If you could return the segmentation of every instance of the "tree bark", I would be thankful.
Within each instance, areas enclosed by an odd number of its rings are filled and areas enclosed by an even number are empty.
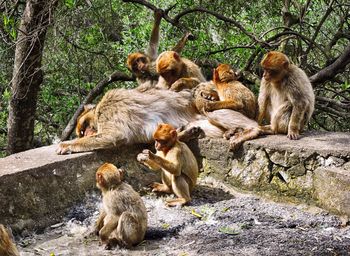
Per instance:
[[[34,125],[37,102],[37,97],[43,78],[43,73],[41,69],[41,63],[46,34],[48,26],[51,22],[52,14],[57,4],[57,0],[28,0],[24,11],[18,31],[18,35],[16,45],[14,66],[11,91],[12,93],[9,105],[8,132],[7,141],[7,153],[10,154],[26,150],[32,148],[34,133]]]

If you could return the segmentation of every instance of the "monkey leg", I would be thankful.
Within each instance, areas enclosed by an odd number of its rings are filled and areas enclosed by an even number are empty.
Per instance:
[[[112,232],[116,229],[118,225],[119,217],[115,215],[107,215],[104,219],[104,224],[99,233],[99,236],[103,244],[104,243],[108,243],[108,241]]]
[[[288,130],[288,127],[291,114],[292,107],[291,106],[289,103],[285,103],[281,105],[280,105],[275,113],[271,118],[271,127],[275,134],[287,134]]]
[[[170,199],[166,200],[166,206],[172,207],[178,205],[182,206],[191,201],[190,192],[190,186],[187,180],[184,175],[179,175],[181,176],[173,176],[172,181],[172,189],[174,193],[178,198],[174,199]]]
[[[234,127],[236,128],[228,129],[228,130],[224,132],[223,137],[224,138],[228,140],[229,139],[234,136],[238,133],[240,133],[244,131],[244,129],[240,127]]]
[[[112,239],[111,240],[113,246],[116,242],[120,247],[130,248],[134,245],[139,243],[143,240],[144,234],[143,230],[142,229],[140,221],[139,221],[129,212],[123,212],[119,219],[118,226],[116,232],[116,237]]]
[[[202,138],[205,136],[204,131],[199,127],[190,127],[192,128],[181,130],[183,131],[178,132],[178,139],[183,142],[187,142],[193,139]]]
[[[234,151],[238,149],[241,145],[244,142],[258,137],[261,132],[259,128],[248,128],[250,129],[246,129],[242,132],[236,135],[230,139],[230,150]]]

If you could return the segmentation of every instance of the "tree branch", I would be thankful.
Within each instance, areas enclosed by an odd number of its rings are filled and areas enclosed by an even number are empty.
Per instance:
[[[122,72],[116,71],[108,77],[102,80],[96,85],[94,89],[92,89],[80,105],[68,123],[61,135],[61,141],[67,140],[75,128],[77,119],[82,112],[84,108],[84,105],[91,103],[97,96],[101,94],[104,88],[108,85],[113,82],[120,81],[134,81],[134,78],[131,77]]]
[[[347,66],[350,62],[350,43],[345,49],[343,53],[331,64],[327,66],[315,74],[310,77],[310,79],[311,83],[315,86],[319,84],[329,80],[336,76],[339,73],[343,72]]]

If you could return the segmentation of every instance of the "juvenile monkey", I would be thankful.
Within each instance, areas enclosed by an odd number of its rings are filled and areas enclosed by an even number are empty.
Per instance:
[[[205,110],[210,111],[221,109],[230,109],[238,111],[242,113],[251,119],[255,119],[257,110],[257,105],[255,95],[245,86],[241,82],[237,81],[238,77],[234,70],[227,64],[221,64],[213,71],[213,83],[215,84],[219,97],[220,101],[216,101],[208,102],[205,106]]]
[[[0,224],[0,255],[3,256],[18,256],[20,255],[8,232],[4,226],[5,225]]]
[[[96,171],[96,184],[102,193],[103,206],[101,210],[100,215],[95,226],[97,234],[98,233],[102,243],[106,244],[106,249],[111,249],[113,246],[118,245],[122,247],[130,248],[131,246],[139,244],[144,238],[147,227],[147,213],[146,208],[140,196],[130,185],[123,182],[124,171],[109,163],[105,163]]]
[[[261,82],[260,90],[258,99],[259,111],[258,121],[260,125],[264,119],[271,124],[264,127],[267,130],[277,133],[287,134],[287,138],[294,140],[298,139],[305,125],[310,119],[314,109],[315,98],[312,86],[307,76],[303,70],[291,63],[286,55],[280,52],[272,51],[265,55],[261,63],[262,68],[264,69],[263,78]]]
[[[191,89],[198,85],[201,82],[205,82],[205,79],[199,67],[193,62],[185,58],[180,57],[179,53],[172,51],[165,51],[159,55],[156,61],[156,69],[160,76],[158,82],[157,87],[169,89],[175,91],[180,91],[184,89]]]
[[[145,53],[139,52],[132,53],[128,55],[127,61],[127,65],[129,69],[136,77],[137,82],[139,85],[138,90],[143,91],[153,87],[157,84],[159,75],[156,71],[156,67],[155,62],[158,56],[159,38],[159,29],[162,17],[164,16],[162,9],[157,9],[154,13],[154,23],[151,34],[149,45]],[[187,31],[185,34],[173,49],[176,52],[180,53],[184,47],[188,39],[192,39],[193,35]]]
[[[150,150],[145,150],[137,156],[137,160],[141,163],[156,171],[161,171],[162,183],[153,183],[152,185],[153,191],[168,193],[173,193],[179,198],[167,200],[166,205],[169,206],[183,205],[189,202],[191,199],[190,193],[196,184],[198,173],[198,165],[195,157],[187,145],[181,142],[177,138],[177,133],[175,128],[168,124],[159,124],[153,135],[155,142],[156,154],[153,154]]]

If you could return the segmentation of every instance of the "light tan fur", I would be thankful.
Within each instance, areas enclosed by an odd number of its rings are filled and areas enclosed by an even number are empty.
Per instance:
[[[198,165],[195,157],[187,145],[177,139],[176,130],[167,124],[160,124],[154,134],[154,138],[156,141],[156,154],[153,154],[150,150],[145,150],[137,156],[137,160],[147,166],[151,169],[157,171],[161,171],[162,177],[162,183],[155,183],[152,185],[153,191],[169,193],[173,193],[179,198],[167,200],[166,206],[170,206],[183,205],[188,203],[191,199],[190,193],[196,184],[198,173]]]
[[[153,141],[152,134],[158,123],[169,123],[175,127],[180,127],[198,118],[198,114],[196,109],[193,104],[191,93],[185,91],[178,93],[166,90],[151,89],[143,92],[137,90],[115,89],[107,92],[98,104],[94,112],[94,126],[97,127],[97,134],[80,138],[74,140],[62,142],[58,145],[56,152],[59,154],[64,154],[70,152],[80,152],[115,147],[126,144],[149,143]]]
[[[0,255],[3,256],[18,256],[20,255],[12,239],[4,225],[0,224]]]
[[[314,110],[315,98],[311,83],[304,71],[293,64],[291,64],[287,56],[280,52],[273,51],[266,54],[261,63],[264,70],[264,74],[261,83],[258,100],[259,112],[258,122],[262,125],[263,119],[271,124],[264,127],[267,131],[269,129],[274,133],[286,134],[289,139],[298,139],[304,127],[310,119]]]
[[[96,172],[96,184],[102,193],[103,206],[101,210],[100,215],[95,225],[96,231],[98,233],[102,243],[106,244],[106,250],[116,245],[123,247],[129,248],[142,242],[147,228],[147,210],[139,194],[129,185],[122,181],[124,172],[112,164],[108,163],[104,163]]]
[[[234,70],[227,64],[220,64],[214,71],[213,77],[213,81],[216,87],[219,97],[220,101],[216,101],[208,102],[205,106],[205,111],[211,111],[221,109],[230,109],[238,111],[250,118],[255,119],[257,110],[257,104],[255,95],[245,86],[241,82],[237,81],[237,77]]]
[[[162,88],[167,88],[174,91],[180,91],[184,89],[192,89],[200,83],[206,81],[199,67],[193,62],[185,58],[180,57],[180,55],[173,51],[165,51],[159,55],[156,61],[156,65],[157,71],[160,75],[157,87]]]

